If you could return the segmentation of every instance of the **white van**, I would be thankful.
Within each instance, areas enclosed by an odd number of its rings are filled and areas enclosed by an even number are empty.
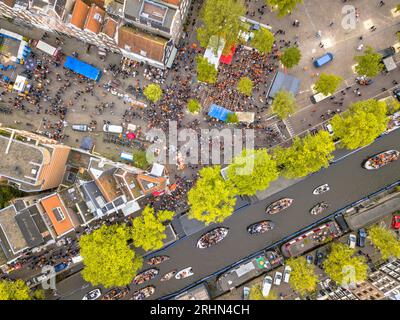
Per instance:
[[[312,103],[315,104],[333,95],[331,94],[325,95],[322,93],[319,93],[315,94],[310,98]]]
[[[115,125],[111,125],[105,124],[103,127],[103,131],[106,132],[111,133],[115,133],[119,134],[123,132],[123,127],[121,126]]]

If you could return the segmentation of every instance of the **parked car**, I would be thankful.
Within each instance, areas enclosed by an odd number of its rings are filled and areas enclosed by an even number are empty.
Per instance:
[[[328,124],[324,125],[329,134],[332,135],[334,134],[333,128],[331,124],[330,123],[326,123]]]
[[[378,54],[382,55],[382,60],[394,55],[395,55],[396,51],[394,47],[390,46],[392,47],[390,47],[377,51]]]
[[[311,255],[307,255],[306,258],[306,260],[308,264],[312,264],[313,262],[313,256]]]
[[[391,225],[393,229],[398,230],[400,229],[400,215],[395,215],[392,217],[392,221]]]
[[[63,271],[64,270],[68,267],[68,264],[66,263],[60,263],[54,266],[54,271],[58,273],[59,272]]]
[[[282,273],[277,271],[275,274],[274,279],[274,284],[278,286],[281,284],[282,278]]]
[[[87,125],[83,124],[73,124],[72,126],[72,130],[82,132],[87,132],[89,130]]]
[[[285,283],[289,283],[291,272],[292,271],[291,267],[287,265],[286,267],[285,265],[283,276],[283,280]]]
[[[273,280],[271,276],[267,275],[264,277],[263,284],[262,293],[264,297],[268,297],[270,291],[272,286]]]
[[[321,67],[326,64],[332,61],[334,56],[333,55],[332,53],[327,53],[315,60],[314,61],[314,66],[317,68]]]
[[[111,125],[105,124],[103,127],[103,131],[106,132],[111,133],[115,133],[119,134],[123,132],[123,127],[121,126],[115,125]]]
[[[356,245],[357,238],[355,234],[350,234],[348,240],[348,244],[350,248],[354,249]]]
[[[101,290],[97,288],[98,289],[95,289],[90,291],[86,294],[85,295],[82,299],[83,300],[94,300],[98,299],[101,295]]]
[[[358,228],[358,232],[357,245],[360,247],[365,247],[365,242],[367,235],[366,230],[364,228],[360,228],[359,230]]]
[[[394,90],[393,93],[397,100],[400,102],[400,88],[398,88]]]
[[[324,255],[321,251],[317,251],[315,255],[314,263],[315,265],[320,266],[322,263],[324,256]]]

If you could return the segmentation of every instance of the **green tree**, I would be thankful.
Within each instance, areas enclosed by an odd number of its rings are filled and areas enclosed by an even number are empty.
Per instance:
[[[128,242],[132,240],[132,231],[125,225],[119,225],[115,224],[110,226],[105,225],[89,234],[84,235],[79,239],[80,249],[80,253],[83,259],[84,268],[82,272],[83,278],[95,286],[102,285],[107,288],[118,286],[124,286],[130,283],[138,271],[142,266],[142,258],[136,255],[134,251],[129,247]]]
[[[280,60],[284,67],[288,69],[290,69],[299,64],[300,61],[302,56],[300,51],[301,50],[296,47],[291,47],[284,50],[282,55],[280,56]]]
[[[263,27],[260,28],[260,29],[254,32],[254,37],[251,41],[251,45],[256,49],[262,54],[267,54],[271,52],[275,40],[274,35],[272,32],[267,29]]]
[[[143,92],[146,98],[150,101],[154,103],[160,100],[162,96],[163,93],[161,87],[157,84],[152,83],[154,84],[149,84],[144,90]]]
[[[391,96],[385,99],[385,101],[387,109],[387,113],[388,115],[392,115],[398,111],[400,110],[400,104],[398,100]]]
[[[45,295],[44,290],[40,289],[37,289],[32,292],[32,298],[35,300],[43,300],[45,299]]]
[[[237,90],[243,94],[247,96],[251,96],[252,95],[253,87],[253,82],[250,78],[246,77],[242,77],[239,81],[237,86]]]
[[[194,113],[198,113],[201,109],[201,105],[199,101],[195,99],[190,99],[188,102],[188,108],[189,112]]]
[[[146,206],[140,216],[133,219],[132,224],[132,235],[133,243],[135,247],[140,247],[146,251],[152,250],[156,250],[162,248],[164,244],[163,241],[166,237],[165,231],[166,227],[164,223],[171,220],[175,212],[165,210],[159,211],[155,215],[154,209],[148,206]]]
[[[213,167],[205,167],[199,171],[200,177],[197,181],[196,185],[188,192],[188,202],[191,208],[189,213],[189,217],[204,222],[205,224],[216,223],[221,223],[233,213],[236,202],[236,190],[232,184],[223,179],[220,172],[221,168],[220,166],[215,166]]]
[[[217,40],[213,46],[216,51],[223,39],[225,42],[224,53],[228,52],[232,46],[238,42],[238,37],[240,29],[240,17],[245,14],[246,10],[241,0],[206,0],[202,8],[200,15],[200,19],[203,23],[203,26],[197,29],[197,38],[203,48],[209,46],[211,37],[216,36]]]
[[[367,273],[368,267],[363,256],[355,256],[355,249],[351,249],[348,245],[341,243],[333,243],[329,254],[326,259],[323,263],[324,270],[328,276],[338,284],[340,285],[345,284],[350,284],[347,282],[350,274],[355,278],[350,280],[356,283],[363,281],[367,278]]]
[[[396,6],[396,10],[394,11],[399,12],[400,10],[400,4],[399,4],[397,5]]]
[[[275,94],[273,102],[271,107],[272,111],[273,112],[277,114],[281,119],[285,119],[291,114],[295,111],[296,106],[296,102],[294,97],[292,93],[284,90],[280,90]]]
[[[297,5],[302,3],[302,0],[266,0],[266,3],[273,9],[277,8],[279,17],[283,17],[293,12]]]
[[[197,77],[199,81],[204,82],[211,84],[213,84],[217,82],[217,71],[214,65],[208,62],[208,61],[205,57],[201,56],[197,56],[196,58],[197,66]]]
[[[149,167],[149,164],[146,157],[146,152],[142,150],[134,149],[133,150],[133,165],[138,168],[145,170]]]
[[[225,122],[228,123],[239,123],[238,115],[235,113],[228,113],[227,117]]]
[[[335,74],[328,74],[322,73],[319,78],[315,85],[314,90],[325,95],[333,94],[337,89],[341,83],[343,79],[342,77],[334,75]]]
[[[379,225],[375,225],[369,229],[368,236],[372,243],[380,252],[383,259],[386,260],[391,257],[400,258],[400,241],[397,240],[395,233],[388,229]]]
[[[104,7],[107,8],[108,7],[116,1],[113,0],[105,0],[104,3]]]
[[[315,136],[308,135],[301,139],[297,137],[294,140],[292,146],[288,148],[276,147],[274,151],[274,157],[283,175],[287,178],[298,178],[303,177],[311,173],[319,171],[321,168],[329,166],[329,162],[333,157],[331,153],[335,150],[335,146],[328,132],[324,131],[320,131]]]
[[[277,300],[278,298],[277,294],[272,290],[270,290],[269,295],[266,297],[263,296],[262,291],[262,285],[260,284],[256,284],[250,288],[249,300]]]
[[[303,296],[312,293],[317,289],[318,277],[315,273],[314,267],[312,264],[308,264],[306,260],[303,256],[296,258],[291,258],[285,263],[290,266],[292,270],[289,282],[292,289],[298,293]]]
[[[374,99],[370,99],[363,101],[357,102],[351,105],[347,111],[341,115],[334,116],[330,122],[333,128],[334,136],[339,139],[342,146],[349,149],[356,149],[371,143],[386,130],[388,122],[387,111],[387,107],[384,102],[380,102]]]
[[[30,300],[32,299],[30,290],[29,288],[23,280],[19,279],[15,281],[5,280],[0,280],[0,300]]]
[[[374,51],[372,47],[367,47],[363,55],[355,56],[354,58],[357,63],[355,69],[358,75],[362,76],[373,77],[377,75],[383,70],[384,66],[382,62],[382,55]]]
[[[1,185],[0,188],[0,209],[2,209],[7,206],[12,199],[24,196],[26,194],[25,193],[8,185]]]
[[[254,150],[248,150],[246,149],[239,155],[235,157],[231,165],[229,165],[227,172],[229,180],[235,185],[240,195],[255,195],[257,191],[264,190],[269,187],[269,183],[277,179],[279,174],[276,163],[269,155],[266,149]]]

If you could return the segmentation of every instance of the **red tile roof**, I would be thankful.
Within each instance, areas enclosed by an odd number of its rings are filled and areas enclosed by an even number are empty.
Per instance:
[[[84,29],[90,30],[91,31],[97,34],[99,32],[104,21],[105,11],[99,7],[94,4],[93,3],[90,9],[85,25]]]
[[[76,2],[73,10],[72,17],[70,23],[80,29],[83,29],[89,10],[89,6],[85,4],[82,0],[76,0]]]
[[[58,236],[62,235],[74,229],[72,222],[65,207],[62,203],[57,193],[50,196],[41,200],[41,204],[45,210],[52,224],[57,235]],[[61,210],[63,215],[63,219],[61,220],[56,216],[55,211]]]
[[[104,24],[101,32],[112,38],[114,38],[116,31],[117,26],[117,22],[111,18],[109,17],[107,17]]]

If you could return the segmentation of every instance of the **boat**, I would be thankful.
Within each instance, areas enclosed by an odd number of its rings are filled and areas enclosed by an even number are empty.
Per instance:
[[[160,280],[162,282],[170,280],[177,272],[177,270],[173,270],[169,272],[164,275]]]
[[[267,207],[266,209],[266,213],[271,214],[275,214],[281,211],[286,209],[292,205],[293,201],[293,199],[287,198],[283,198],[279,200],[274,202]]]
[[[160,255],[162,256],[156,256],[151,258],[146,262],[150,265],[157,265],[162,263],[170,259],[169,257],[165,255]]]
[[[314,189],[313,192],[314,195],[319,195],[323,193],[327,192],[331,189],[330,188],[328,184],[324,184]]]
[[[245,286],[244,288],[243,286],[243,300],[248,300],[249,298],[250,292],[250,288]]]
[[[118,300],[123,298],[129,293],[129,289],[125,287],[121,288],[116,288],[109,291],[103,295],[100,300]]]
[[[153,279],[159,272],[160,271],[156,268],[152,268],[142,272],[136,275],[132,282],[134,284],[139,285],[147,281],[149,281]]]
[[[399,159],[400,153],[399,151],[395,150],[388,150],[373,156],[367,160],[364,164],[364,168],[368,170],[373,170],[378,169],[390,163]]]
[[[208,248],[218,243],[224,239],[228,233],[228,229],[226,228],[220,227],[212,230],[203,235],[198,241],[197,243],[197,247],[201,249]]]
[[[310,212],[313,215],[317,215],[321,213],[326,210],[329,206],[326,202],[320,202],[311,209]]]
[[[134,292],[131,299],[129,300],[144,300],[144,299],[149,297],[154,294],[155,290],[155,287],[151,285]]]
[[[267,220],[263,220],[263,221],[258,222],[249,226],[247,229],[248,233],[252,235],[257,234],[261,234],[267,231],[272,230],[273,230],[274,226],[275,226],[273,222]]]
[[[181,270],[175,274],[175,277],[177,280],[184,279],[193,275],[192,267],[188,267],[186,268]]]

